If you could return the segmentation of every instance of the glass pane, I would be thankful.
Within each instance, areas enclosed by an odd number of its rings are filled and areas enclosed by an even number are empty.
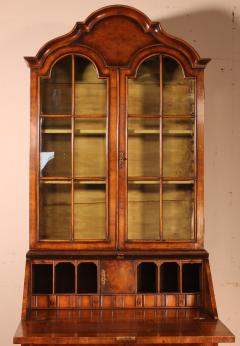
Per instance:
[[[56,239],[70,239],[71,229],[71,183],[62,181],[61,182],[55,183],[50,182],[40,183],[40,221],[39,219],[40,227],[40,239],[47,239],[51,240]]]
[[[49,79],[41,78],[40,82],[41,104],[41,114],[71,114],[72,86],[72,56],[67,56],[58,61],[53,67],[52,70],[51,75]]]
[[[153,56],[142,63],[138,70],[136,79],[128,79],[128,114],[159,114],[160,110],[160,61],[159,56]]]
[[[71,176],[71,119],[61,118],[45,118],[41,120],[41,139],[40,162],[40,172],[41,176]]]
[[[106,102],[107,96],[106,79],[99,79],[95,67],[91,61],[80,56],[75,56],[75,115],[90,114],[106,114]]]
[[[184,79],[183,71],[181,67],[175,60],[168,57],[164,57],[163,62],[163,115],[187,115],[195,113],[194,97],[195,98],[194,86],[195,84],[194,79]]]
[[[106,239],[106,186],[105,182],[76,182],[74,188],[74,239]]]
[[[106,173],[106,119],[76,119],[75,122],[74,150],[74,156],[75,176],[94,177],[105,177]]]
[[[160,229],[159,231],[160,209],[159,194],[160,188],[159,184],[150,182],[145,182],[129,181],[128,186],[128,239],[159,239]]]
[[[164,119],[163,122],[163,177],[194,177],[194,122],[192,119],[188,120],[176,119]]]
[[[167,183],[163,185],[163,240],[189,240],[194,238],[194,188],[193,184],[173,184]]]
[[[128,122],[128,176],[160,176],[160,161],[159,126],[160,124],[159,119],[129,119]]]

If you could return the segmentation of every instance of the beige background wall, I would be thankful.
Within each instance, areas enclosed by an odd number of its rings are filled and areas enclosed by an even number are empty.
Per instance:
[[[220,317],[238,336],[236,345],[240,346],[240,183],[240,0],[142,0],[130,1],[121,0],[121,4],[129,4],[143,11],[153,20],[160,20],[166,30],[190,42],[199,52],[202,57],[211,57],[212,61],[206,70],[206,121],[205,142],[206,146],[205,187],[206,248],[210,253],[212,271],[217,302]],[[1,234],[0,249],[0,346],[12,346],[12,336],[20,318],[25,254],[28,248],[28,192],[29,126],[29,71],[23,59],[24,55],[35,55],[38,50],[46,41],[69,31],[76,21],[84,20],[91,12],[105,5],[118,3],[114,1],[52,0],[33,1],[27,0],[1,0],[0,5],[0,119],[0,151],[1,155],[0,186],[0,230]]]

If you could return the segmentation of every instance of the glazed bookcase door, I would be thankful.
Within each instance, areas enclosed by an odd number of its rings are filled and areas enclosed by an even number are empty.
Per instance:
[[[39,229],[38,236],[40,241],[61,241],[66,243],[77,244],[94,242],[100,246],[114,247],[114,234],[109,234],[114,231],[109,229],[109,220],[114,213],[113,191],[109,188],[112,177],[112,170],[108,169],[109,163],[108,152],[111,145],[109,137],[109,127],[110,127],[108,102],[109,98],[108,89],[112,78],[98,77],[98,72],[92,61],[80,55],[72,54],[60,58],[53,66],[50,76],[40,78],[40,140],[39,175]]]
[[[122,121],[121,130],[126,132],[125,141],[121,143],[121,155],[125,158],[124,162],[120,162],[120,184],[124,186],[119,197],[126,201],[126,210],[120,214],[120,236],[122,246],[131,247],[140,246],[140,243],[145,243],[145,247],[151,246],[156,247],[168,242],[181,243],[188,243],[196,241],[195,213],[195,178],[196,174],[195,159],[195,78],[185,78],[182,66],[175,59],[163,54],[156,54],[145,59],[140,64],[134,76],[127,76],[122,73],[122,90],[125,90],[126,119]]]

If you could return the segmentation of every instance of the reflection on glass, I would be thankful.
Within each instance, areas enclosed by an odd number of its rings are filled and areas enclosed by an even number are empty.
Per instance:
[[[128,123],[128,176],[159,176],[160,172],[160,162],[159,125],[159,119],[133,119],[129,118]]]
[[[106,239],[106,186],[105,182],[98,182],[96,181],[91,183],[89,182],[76,182],[74,188],[74,239]]]
[[[194,177],[194,121],[190,119],[183,120],[181,119],[164,119],[163,122],[163,177]]]
[[[70,239],[71,229],[71,184],[65,181],[53,182],[48,181],[40,184],[40,206],[39,229],[40,229],[39,234],[41,240],[47,239],[49,240],[66,239]]]
[[[188,115],[194,113],[194,102],[195,97],[194,86],[194,79],[184,79],[183,71],[181,67],[175,60],[168,57],[164,57],[163,60],[163,115]]]
[[[40,82],[41,100],[41,114],[71,114],[72,85],[72,56],[66,56],[55,63],[52,69],[50,78],[41,78]]]
[[[106,119],[75,119],[74,147],[74,154],[75,176],[96,177],[105,177],[106,173]]]
[[[194,188],[193,184],[170,184],[170,182],[163,185],[163,240],[190,240],[194,238]]]
[[[144,61],[140,66],[138,70],[136,78],[132,78],[128,80],[128,114],[146,114],[144,115],[153,114],[159,114],[160,110],[160,60],[159,56],[154,56]]]
[[[155,239],[159,239],[160,229],[159,223],[160,217],[159,215],[160,211],[160,196],[159,192],[160,188],[158,183],[152,182],[145,182],[129,181],[128,186],[128,239],[132,240],[136,239],[140,240]]]
[[[40,162],[40,172],[41,176],[71,176],[71,119],[61,118],[45,118],[41,120],[41,139]]]
[[[100,114],[106,114],[106,102],[107,96],[106,79],[102,79],[98,78],[96,69],[91,61],[87,59],[80,56],[75,56],[75,115]]]

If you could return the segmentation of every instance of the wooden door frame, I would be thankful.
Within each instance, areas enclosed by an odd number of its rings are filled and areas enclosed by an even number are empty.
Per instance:
[[[160,45],[154,45],[154,46],[143,49],[137,54],[133,58],[129,67],[125,69],[120,69],[119,84],[119,139],[119,152],[123,153],[126,159],[119,169],[119,184],[118,188],[119,200],[119,226],[118,249],[148,250],[173,248],[176,249],[198,249],[203,248],[204,225],[203,224],[204,197],[203,180],[203,158],[204,152],[203,143],[204,105],[204,93],[203,70],[193,68],[191,64],[184,54],[178,50]],[[195,78],[195,168],[196,172],[195,177],[195,199],[194,203],[195,215],[195,228],[194,232],[195,236],[193,240],[186,241],[184,240],[177,241],[153,240],[127,240],[127,81],[129,77],[135,77],[137,73],[138,68],[144,60],[158,54],[168,56],[176,60],[183,68],[185,78]]]
[[[106,67],[102,58],[89,48],[81,46],[75,46],[73,47],[64,47],[49,55],[40,68],[31,70],[31,117],[30,140],[31,145],[30,154],[30,249],[47,249],[52,250],[56,249],[67,250],[72,250],[115,249],[116,245],[117,234],[116,229],[117,222],[116,218],[117,198],[117,171],[116,167],[117,157],[117,136],[116,132],[117,124],[117,82],[118,78],[116,69]],[[108,231],[106,240],[76,240],[72,241],[52,240],[39,240],[39,184],[40,180],[39,173],[40,127],[39,123],[40,117],[40,77],[46,78],[50,76],[52,68],[57,61],[67,55],[80,55],[88,59],[95,65],[99,78],[108,78],[107,97],[107,104],[108,140],[107,151],[108,163],[107,174],[109,182],[106,193],[108,195],[107,215],[106,220],[108,224]]]

